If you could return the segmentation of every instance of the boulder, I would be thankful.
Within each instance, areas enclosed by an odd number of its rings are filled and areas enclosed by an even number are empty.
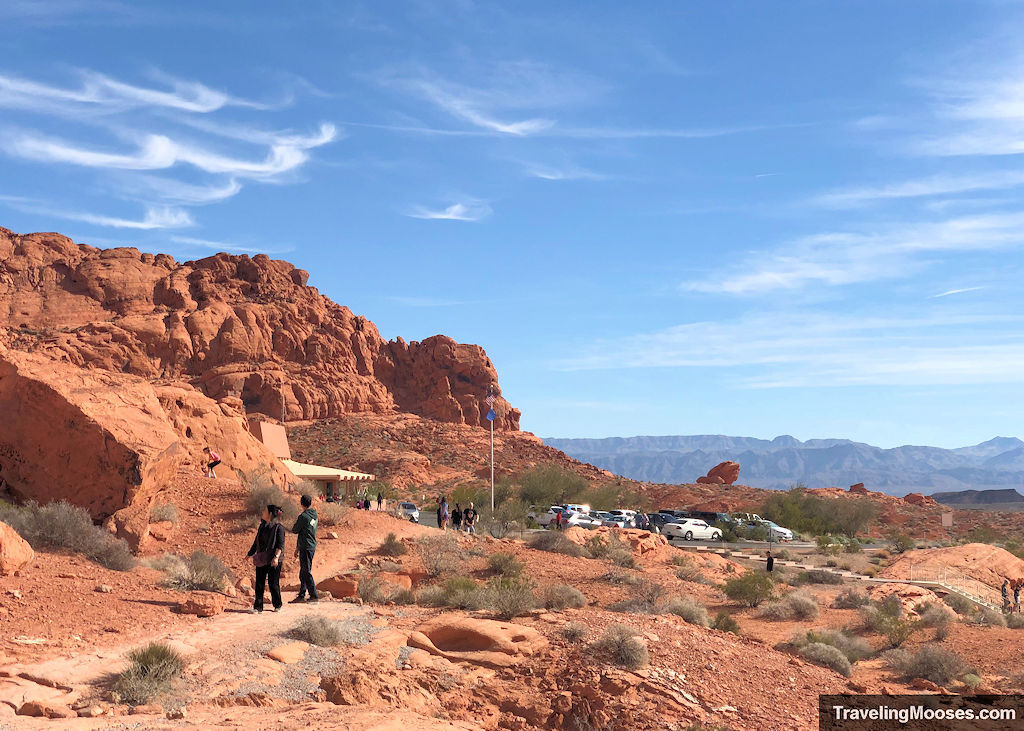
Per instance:
[[[0,576],[10,576],[24,567],[34,558],[34,552],[30,545],[12,528],[0,521]]]
[[[706,476],[717,484],[734,484],[738,478],[740,473],[740,465],[732,461],[727,461],[719,464],[710,470]]]
[[[952,620],[957,616],[948,606],[944,604],[934,592],[927,588],[919,586],[905,584],[887,583],[873,586],[868,590],[869,597],[876,601],[881,601],[893,594],[897,597],[906,615],[910,617],[916,617],[918,613],[918,608],[927,604],[934,604],[946,610]]]
[[[849,487],[849,493],[863,495],[867,495],[869,491],[865,487],[864,483],[857,483]]]
[[[537,631],[521,625],[450,614],[442,614],[417,627],[409,636],[408,645],[455,662],[464,662],[496,668],[507,668],[527,662],[533,656],[547,647],[548,641]]]
[[[939,505],[931,496],[925,496],[920,493],[909,493],[903,497],[903,501],[909,504],[917,506],[925,506],[936,507]]]
[[[182,614],[191,614],[200,617],[211,617],[222,613],[226,607],[228,599],[226,595],[209,592],[194,592],[185,600],[178,604],[177,611]]]
[[[27,701],[20,706],[17,710],[17,715],[23,716],[54,719],[60,719],[77,718],[77,713],[66,706],[40,701]]]
[[[309,647],[309,643],[298,641],[281,645],[274,648],[267,652],[268,657],[284,664],[295,664],[301,661]]]
[[[0,476],[8,489],[20,500],[35,500],[42,503],[63,499],[87,509],[96,518],[107,517],[118,510],[151,497],[175,474],[182,458],[178,436],[170,426],[151,385],[136,377],[94,369],[86,370],[39,355],[0,349],[0,439]]]
[[[359,584],[358,575],[354,574],[346,574],[344,575],[337,575],[324,580],[317,584],[317,589],[329,592],[333,598],[345,598],[358,596],[358,586]]]

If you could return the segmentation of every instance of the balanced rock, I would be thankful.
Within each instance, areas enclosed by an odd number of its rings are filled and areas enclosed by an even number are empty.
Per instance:
[[[9,576],[20,570],[34,558],[34,552],[30,545],[12,528],[0,521],[0,575]]]
[[[740,473],[740,465],[732,461],[727,461],[719,464],[710,470],[706,476],[717,484],[734,484],[738,478]]]

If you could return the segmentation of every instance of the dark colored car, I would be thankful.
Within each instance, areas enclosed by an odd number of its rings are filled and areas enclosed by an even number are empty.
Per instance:
[[[652,528],[657,528],[660,532],[664,525],[674,522],[681,519],[664,511],[658,513],[646,514],[649,520]]]

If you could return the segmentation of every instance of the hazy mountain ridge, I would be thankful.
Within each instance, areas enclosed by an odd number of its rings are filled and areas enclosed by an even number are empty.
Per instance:
[[[733,460],[741,464],[740,482],[757,487],[783,489],[799,482],[811,487],[846,486],[863,481],[868,488],[900,495],[913,491],[926,493],[1013,487],[1024,484],[1024,442],[1014,437],[997,437],[977,445],[953,449],[910,445],[887,449],[843,439],[815,439],[801,441],[785,434],[772,440],[718,435],[696,435],[688,436],[646,436],[600,439],[545,439],[546,443],[576,458],[633,479],[669,483],[690,483],[720,461]]]

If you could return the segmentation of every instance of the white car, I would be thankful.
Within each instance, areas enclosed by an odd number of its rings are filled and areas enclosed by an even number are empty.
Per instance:
[[[773,522],[768,520],[763,520],[759,523],[768,530],[773,541],[793,541],[793,534],[791,530],[784,528]]]
[[[556,523],[555,517],[560,514],[562,515],[561,526],[577,526],[587,528],[593,528],[600,524],[599,522],[584,513],[571,511],[566,510],[564,506],[557,506],[553,506],[543,513],[538,514],[534,519],[539,525],[546,527],[553,527]]]
[[[721,540],[721,532],[718,528],[708,525],[705,521],[696,519],[682,519],[677,522],[665,524],[661,529],[664,536],[670,541],[674,538],[680,538],[687,541],[694,540]]]
[[[408,502],[399,502],[398,509],[400,516],[418,524],[420,516],[418,508],[414,503]]]
[[[591,511],[587,514],[592,520],[596,521],[597,525],[609,527],[613,527],[622,528],[626,527],[626,521],[623,517],[614,515],[610,512],[604,511]]]

